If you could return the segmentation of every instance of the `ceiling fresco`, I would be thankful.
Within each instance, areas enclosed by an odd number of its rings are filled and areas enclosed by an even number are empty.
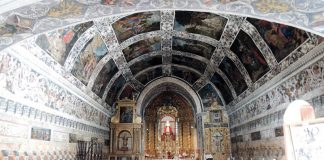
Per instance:
[[[172,75],[179,78],[180,78],[184,80],[190,84],[192,85],[200,78],[200,74],[197,73],[189,69],[183,67],[173,66],[171,67]]]
[[[113,76],[118,72],[118,69],[114,61],[113,60],[109,60],[102,69],[99,73],[99,74],[96,79],[94,85],[92,89],[92,91],[100,97],[102,97],[108,84]]]
[[[206,43],[199,41],[195,40],[185,39],[177,37],[173,37],[172,42],[172,49],[175,50],[179,51],[192,53],[203,57],[207,59],[210,59],[215,49],[215,47]]]
[[[173,55],[172,58],[172,63],[185,66],[192,68],[198,71],[202,74],[203,74],[207,66],[208,65],[204,63],[199,60],[193,58],[181,56],[179,55]]]
[[[162,64],[162,60],[161,56],[157,56],[153,57],[150,57],[145,59],[141,61],[139,61],[130,66],[130,68],[133,74],[135,75],[139,72],[149,67],[153,66],[160,65]]]
[[[153,52],[153,51],[157,51],[161,50],[161,38],[159,37],[153,37],[143,40],[139,41],[129,46],[122,50],[124,54],[126,61],[128,61],[128,62],[135,58],[136,58],[146,53]]]
[[[237,36],[237,37],[234,42],[230,48],[238,57],[243,64],[250,76],[253,82],[257,81],[260,78],[270,69],[265,59],[260,51],[254,43],[252,39],[243,31],[240,31]]]
[[[83,83],[84,83],[86,86],[88,82],[91,75],[97,64],[108,52],[107,48],[103,41],[99,35],[97,35],[87,43],[85,47],[81,52],[76,60],[74,65],[71,71],[71,73]]]
[[[136,75],[136,79],[144,85],[145,85],[149,82],[157,78],[162,76],[163,75],[162,71],[162,67],[155,67],[157,68],[149,69],[150,70],[143,72],[145,73],[140,73],[137,77]]]
[[[217,15],[210,13],[201,12],[181,11],[176,11],[175,14],[174,30],[204,35],[213,38],[217,40],[219,40],[221,36],[225,26],[227,22],[227,19],[218,15]]]
[[[275,23],[271,23],[267,21],[250,18],[247,18],[247,21],[254,25],[262,37],[270,48],[276,59],[279,62],[287,56],[294,50],[303,43],[304,43],[308,36],[306,32],[302,30],[282,24]]]
[[[222,101],[221,100],[219,95],[215,89],[211,84],[209,84],[205,85],[202,89],[201,88],[198,92],[201,98],[204,108],[204,109],[211,108],[212,103],[216,102],[221,105],[223,105]]]
[[[74,26],[46,33],[39,36],[38,37],[36,41],[37,45],[39,45],[42,49],[46,51],[58,62],[62,65],[64,65],[66,59],[69,53],[76,42],[83,33],[94,24],[93,23],[92,21],[84,23]]]
[[[219,67],[228,78],[231,82],[234,88],[237,95],[241,94],[244,90],[246,90],[248,86],[247,85],[242,75],[242,74],[232,60],[229,59],[231,58],[225,57],[221,63]]]
[[[48,31],[26,40],[28,45],[46,52],[46,54],[33,54],[52,68],[79,88],[84,92],[92,92],[96,95],[95,99],[102,102],[99,104],[107,104],[113,106],[116,99],[125,97],[132,98],[140,93],[149,83],[161,77],[172,76],[184,81],[198,93],[205,107],[215,101],[223,105],[232,106],[281,72],[304,56],[320,42],[319,36],[290,26],[251,18],[225,14],[218,14],[203,12],[174,10],[170,9],[133,13],[128,12],[117,16],[99,17],[86,22]],[[78,3],[74,1],[77,14],[62,14],[66,11],[51,7],[51,12],[46,12],[47,16],[66,19],[70,16],[81,16],[90,2],[79,0]],[[132,6],[139,4],[145,6],[143,1],[136,1],[101,1],[100,6],[106,9],[113,8],[112,4],[132,10]],[[7,36],[26,31],[11,33],[7,27],[0,26],[0,32]],[[22,21],[13,27],[34,28],[25,26]],[[182,2],[186,6],[189,0],[174,1],[174,5]],[[72,7],[70,3],[63,3],[67,8]],[[207,5],[216,5],[212,1]],[[225,3],[217,4],[222,7]],[[116,12],[110,9],[111,14]],[[153,2],[147,5],[152,6]],[[36,25],[31,21],[32,26]],[[235,3],[234,1],[226,4]]]
[[[160,14],[159,10],[154,12],[149,12],[137,13],[123,18],[119,20],[113,24],[112,25],[116,34],[118,41],[121,42],[135,35],[160,29]]]
[[[219,74],[215,73],[210,80],[215,86],[215,87],[219,89],[219,91],[225,102],[225,104],[227,104],[233,100],[233,96],[228,86],[224,80]]]

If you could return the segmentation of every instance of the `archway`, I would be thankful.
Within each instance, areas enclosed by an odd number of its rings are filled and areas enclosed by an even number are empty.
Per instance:
[[[144,137],[144,143],[145,141],[144,150],[145,156],[148,158],[166,158],[170,159],[175,158],[186,158],[198,156],[197,135],[196,123],[194,117],[194,113],[192,108],[186,99],[181,95],[173,91],[165,91],[156,96],[155,98],[150,101],[144,112],[144,128],[145,132]]]

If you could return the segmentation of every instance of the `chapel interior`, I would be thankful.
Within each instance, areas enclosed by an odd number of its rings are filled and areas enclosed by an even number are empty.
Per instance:
[[[129,160],[162,159],[229,160],[320,160],[324,149],[324,32],[324,0],[309,1],[219,0],[30,0],[1,0],[0,5],[0,160]]]

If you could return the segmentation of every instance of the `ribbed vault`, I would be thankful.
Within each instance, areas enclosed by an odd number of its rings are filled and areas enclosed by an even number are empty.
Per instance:
[[[193,10],[173,10],[160,10],[136,12],[131,14],[115,15],[106,16],[45,32],[23,41],[47,54],[35,56],[46,57],[45,63],[59,67],[71,75],[78,81],[78,87],[83,88],[107,106],[113,106],[116,100],[124,97],[137,98],[146,87],[155,80],[165,77],[172,77],[184,82],[200,95],[201,101],[206,108],[212,100],[224,105],[232,106],[269,81],[287,67],[301,58],[321,42],[321,37],[299,29],[286,25],[253,18],[221,13],[200,12]],[[67,1],[66,6],[72,6]],[[18,16],[18,20],[24,21]],[[54,15],[55,10],[51,10]]]

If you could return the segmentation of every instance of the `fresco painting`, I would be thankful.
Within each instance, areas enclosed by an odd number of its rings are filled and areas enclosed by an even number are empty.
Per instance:
[[[196,73],[187,69],[181,67],[177,67],[173,66],[171,67],[172,75],[173,75],[180,78],[184,80],[190,84],[192,85],[193,84],[201,77]]]
[[[305,42],[308,37],[307,33],[305,31],[289,26],[283,24],[273,23],[267,21],[250,18],[247,18],[247,21],[254,25],[262,37],[268,45],[269,46],[277,61],[279,62],[289,55],[289,54],[297,48],[304,42]]]
[[[127,62],[128,62],[133,59],[147,53],[155,51],[161,50],[161,38],[159,37],[154,37],[144,40],[142,40],[131,45],[124,49],[123,48],[123,52]]]
[[[162,57],[160,56],[153,56],[155,57],[150,57],[138,62],[137,62],[130,66],[130,70],[132,71],[133,75],[135,75],[139,72],[149,67],[155,66],[157,65],[161,65],[162,63]]]
[[[32,127],[31,130],[31,139],[42,140],[46,141],[50,141],[51,135],[51,130],[49,129],[34,127]]]
[[[260,51],[254,43],[250,36],[249,35],[243,31],[240,31],[237,36],[234,42],[230,48],[239,58],[242,63],[247,70],[253,82],[255,82],[270,70],[270,69],[265,59]]]
[[[207,59],[210,59],[215,49],[215,47],[206,43],[200,41],[187,39],[177,37],[173,37],[172,44],[172,49],[175,50],[192,53],[203,57]]]
[[[71,72],[74,76],[80,80],[83,84],[87,85],[88,82],[90,77],[98,62],[106,55],[108,51],[106,46],[105,44],[99,35],[96,35],[95,37],[88,42],[76,60]]]
[[[30,19],[24,18],[18,15],[13,14],[6,19],[3,24],[0,24],[0,35],[4,37],[9,37],[14,35],[15,34],[25,33],[33,31],[32,30],[32,28],[34,24],[34,21]]]
[[[124,99],[126,98],[130,99],[134,99],[136,100],[139,94],[139,92],[134,89],[130,84],[127,84],[124,88],[120,95],[119,94],[119,99]]]
[[[120,123],[132,123],[133,121],[133,108],[131,107],[120,107]]]
[[[39,73],[32,69],[27,65],[21,62],[17,59],[10,55],[5,53],[6,54],[0,54],[0,91],[12,96],[23,99],[37,105],[56,110],[57,111],[71,116],[75,118],[80,119],[94,123],[104,126],[107,125],[108,116],[102,116],[100,120],[99,113],[101,112],[94,108],[89,104],[81,99],[77,96],[70,92],[66,89],[47,78],[47,76]],[[42,115],[42,113],[30,107],[30,109],[26,106],[24,106],[24,110],[28,109],[28,111],[22,111],[26,113],[29,112],[28,117],[34,116],[39,119]],[[13,103],[8,103],[8,109],[15,109],[16,107],[16,112],[20,112],[17,106]]]
[[[219,40],[222,34],[224,29],[227,22],[227,19],[221,16],[215,14],[203,12],[182,11],[176,11],[175,14],[174,30],[181,31],[185,31],[191,33],[200,34]]]
[[[129,38],[138,34],[144,33],[157,30],[160,30],[160,20],[161,16],[159,11],[156,11],[152,12],[145,12],[133,14],[123,18],[115,22],[112,26],[115,32],[117,38],[119,42],[120,43]]]
[[[203,87],[203,88],[198,91],[198,93],[202,101],[204,108],[210,108],[213,103],[216,102],[220,105],[223,105],[223,103],[222,103],[220,98],[218,94],[211,84],[208,84]]]
[[[152,69],[146,72],[142,73],[135,78],[142,83],[144,85],[145,85],[149,82],[157,78],[162,76],[162,69],[161,67],[157,67],[157,68]]]
[[[198,71],[202,74],[203,74],[207,66],[206,64],[196,59],[191,58],[177,55],[173,55],[172,58],[172,63],[186,66],[197,70]]]
[[[114,81],[114,82],[109,91],[108,92],[107,96],[105,101],[107,101],[105,102],[111,106],[114,106],[114,104],[117,100],[118,96],[118,94],[121,90],[125,84],[126,82],[125,78],[121,75]]]
[[[46,51],[53,59],[62,65],[64,65],[64,63],[69,53],[73,46],[83,33],[94,24],[91,20],[90,22],[83,23],[72,27],[69,27],[46,33],[41,35],[37,37],[36,43],[39,47]]]
[[[224,100],[226,104],[229,104],[233,99],[232,93],[231,92],[229,88],[224,80],[219,74],[215,73],[210,80],[221,93]]]
[[[59,4],[50,9],[47,15],[47,16],[52,17],[58,18],[62,18],[77,17],[82,15],[86,10],[86,9],[81,3],[73,2],[75,1],[65,0],[61,0]]]
[[[93,86],[92,91],[100,97],[102,97],[103,94],[105,90],[107,85],[111,79],[118,71],[118,69],[115,63],[111,58],[105,65],[99,73],[95,81]]]
[[[243,76],[236,66],[233,61],[232,61],[227,57],[225,57],[221,63],[219,67],[224,73],[230,81],[232,84],[237,95],[240,95],[243,91],[247,89],[247,85],[245,81]]]

